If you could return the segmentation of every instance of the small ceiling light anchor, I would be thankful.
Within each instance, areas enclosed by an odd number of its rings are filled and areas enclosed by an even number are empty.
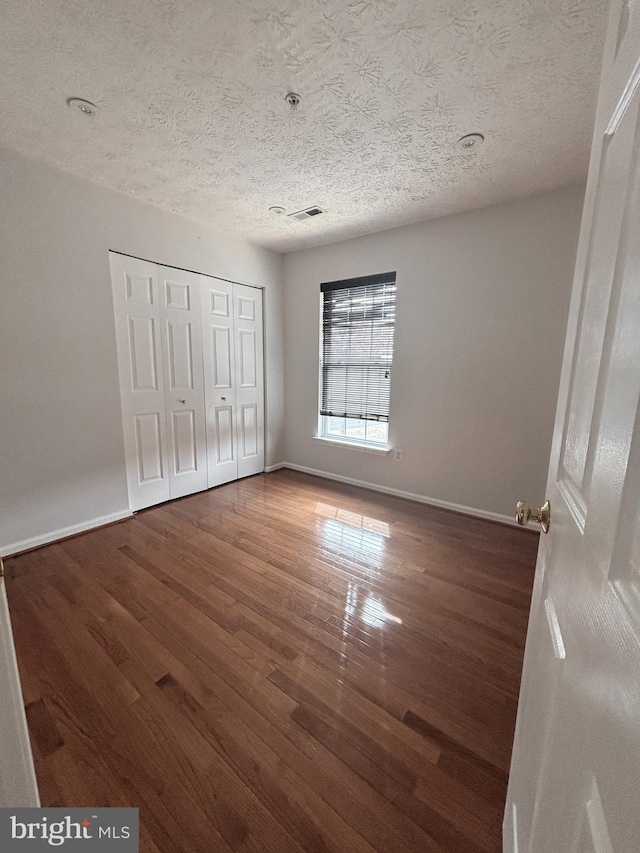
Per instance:
[[[269,209],[269,213],[274,216],[283,216],[286,212],[285,208],[281,206],[270,206]]]
[[[69,97],[66,102],[70,108],[79,110],[84,116],[93,117],[99,112],[99,108],[94,104],[84,99],[72,97]]]
[[[456,149],[462,153],[475,153],[484,141],[484,135],[477,133],[473,133],[464,136],[459,139],[456,144]]]
[[[301,96],[298,94],[293,92],[289,92],[284,99],[288,104],[293,111],[297,110],[301,102]]]

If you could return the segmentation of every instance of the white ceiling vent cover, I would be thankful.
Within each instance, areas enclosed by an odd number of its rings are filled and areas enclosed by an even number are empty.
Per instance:
[[[289,214],[288,217],[300,221],[305,220],[319,215],[327,212],[315,204],[314,206],[308,208],[300,211]]]

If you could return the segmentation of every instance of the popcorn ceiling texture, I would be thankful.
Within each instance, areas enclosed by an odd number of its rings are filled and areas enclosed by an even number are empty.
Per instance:
[[[1,144],[140,199],[282,252],[473,208],[581,180],[586,176],[607,3],[597,0],[236,0],[3,0],[0,33]],[[281,205],[289,212],[319,203],[329,213],[303,223],[268,215],[269,205]],[[454,148],[457,138],[472,131],[486,134],[485,146],[475,155],[460,155]],[[64,105],[68,96],[86,97],[102,110],[91,120]],[[299,109],[292,113],[283,96],[292,89],[304,98]]]

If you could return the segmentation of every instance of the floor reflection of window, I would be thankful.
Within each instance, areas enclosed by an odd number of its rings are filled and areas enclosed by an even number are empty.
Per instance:
[[[324,503],[317,502],[315,511],[322,519],[317,521],[317,528],[324,547],[340,555],[353,556],[369,568],[377,570],[382,568],[386,545],[386,541],[390,536],[389,524],[381,520]],[[344,623],[351,623],[361,621],[372,627],[382,628],[392,624],[402,624],[402,620],[388,611],[380,598],[356,584],[349,582],[344,608]]]
[[[374,628],[387,628],[390,624],[401,625],[402,619],[389,612],[379,597],[364,590],[359,586],[350,582],[345,599],[343,615],[343,631],[346,631],[346,626],[355,624],[360,621]],[[363,598],[363,604],[359,603]]]
[[[389,623],[398,624],[402,624],[402,620],[388,611],[380,599],[377,596],[367,593],[362,609],[360,618],[366,623],[373,627],[386,627]]]
[[[318,502],[316,505],[316,514],[329,518],[335,519],[349,525],[380,534],[386,538],[390,537],[389,525],[384,521],[326,504]]]
[[[365,561],[369,565],[377,569],[381,568],[385,550],[386,541],[383,535],[349,525],[333,519],[327,519],[322,522],[318,522],[323,543],[327,547],[338,553],[353,556]]]

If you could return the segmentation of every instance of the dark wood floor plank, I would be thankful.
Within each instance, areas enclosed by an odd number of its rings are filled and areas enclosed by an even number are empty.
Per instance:
[[[40,699],[26,705],[25,710],[32,741],[35,745],[38,758],[46,759],[64,745],[64,740],[57,727],[55,721],[51,715],[44,699]]]
[[[205,707],[201,705],[176,681],[165,680],[160,687],[183,711],[203,735],[220,753],[235,771],[240,779],[256,794],[283,827],[307,850],[342,850],[344,845],[356,851],[369,849],[347,824],[338,817],[266,743],[247,727],[240,725],[232,716],[212,718]]]
[[[439,611],[431,614],[431,619],[426,632],[424,622],[421,628],[421,639],[423,643],[429,639],[441,646],[441,637],[443,625],[447,627],[450,649],[457,637],[464,637],[464,647],[460,654],[467,655],[471,674],[483,665],[482,646],[489,641],[491,647],[486,654],[494,656],[506,652],[513,664],[515,673],[519,671],[522,650],[521,643],[513,643],[513,636],[508,636],[497,627],[491,627],[479,620],[474,620],[475,610],[473,609],[462,615],[446,611],[440,595],[439,600]],[[318,620],[317,615],[321,607],[331,607],[331,601],[325,597],[320,607],[317,598],[314,602],[315,625],[322,626],[323,621],[326,630],[335,630],[335,624],[330,625],[326,623],[330,609]],[[406,602],[411,600],[413,590],[408,590],[405,584],[402,593]],[[449,627],[456,618],[464,630],[454,631]],[[317,584],[319,568],[315,563],[312,568],[312,575]],[[407,654],[407,647],[398,650],[398,655],[405,658]],[[282,581],[276,577],[275,586],[279,592],[282,587]],[[521,634],[526,621],[526,614],[518,630]],[[215,522],[209,522],[206,526],[210,530],[215,529]],[[309,611],[302,609],[299,614],[309,617]],[[407,644],[411,649],[419,648],[420,644]],[[186,536],[190,535],[187,527],[181,532]],[[264,591],[256,597],[260,599],[269,592]],[[344,601],[344,589],[337,602]],[[375,649],[367,648],[368,653],[375,653]],[[405,611],[405,624],[410,622]],[[243,582],[247,592],[247,582],[243,577]],[[406,626],[403,630],[404,635],[408,634]],[[261,574],[266,570],[261,566]],[[186,514],[181,510],[181,517]],[[386,651],[390,652],[389,643]],[[294,558],[298,555],[293,551]]]
[[[419,744],[420,737],[397,719],[383,712],[377,705],[362,700],[343,682],[336,702],[336,679],[307,664],[302,666],[301,671],[295,672],[297,665],[292,663],[293,678],[288,678],[276,670],[270,678],[296,699],[310,704],[315,708],[325,709],[330,701],[336,713],[350,723],[356,722],[362,733],[370,732],[377,744],[399,758],[419,774],[417,796],[421,797],[423,791],[428,801],[445,817],[454,814],[458,824],[484,840],[500,838],[502,812],[500,808],[491,807],[484,798],[479,797],[461,782],[445,774],[438,766],[441,753],[437,738],[424,739],[424,745]],[[372,719],[377,725],[372,729],[369,724]],[[385,732],[381,734],[379,726],[384,726]]]
[[[452,778],[460,778],[468,786],[490,800],[506,796],[508,777],[507,773],[442,732],[409,709],[402,720],[410,727],[441,747],[441,752],[437,762]]]
[[[263,741],[273,746],[277,753],[300,773],[305,781],[325,799],[338,814],[347,816],[353,827],[377,849],[384,851],[423,851],[425,842],[407,838],[406,826],[398,826],[398,817],[387,801],[377,796],[360,778],[330,753],[323,754],[323,747],[292,723],[289,716],[297,703],[279,691],[281,700],[277,702],[273,695],[265,696],[258,687],[238,677],[233,670],[217,665],[213,659],[204,660],[195,654],[176,637],[169,635],[161,621],[163,613],[159,611],[147,616],[143,623],[159,638],[166,641],[179,650],[180,656],[210,689],[217,699],[222,698],[234,714],[232,727],[258,733]],[[204,701],[211,717],[209,701]]]
[[[412,772],[423,773],[426,760],[436,764],[440,757],[440,749],[428,740],[424,745],[426,749],[417,749],[415,741],[408,747],[407,742],[397,735],[402,733],[397,725],[394,730],[390,725],[381,726],[381,719],[390,719],[383,712],[376,717],[377,706],[353,696],[348,689],[342,689],[339,703],[335,704],[335,693],[323,689],[322,681],[316,678],[307,670],[297,677],[301,680],[297,681],[277,669],[270,675],[270,680],[298,702],[312,708],[329,724],[347,731],[356,744],[387,769],[400,765],[399,776],[401,780]],[[323,701],[322,694],[333,704]],[[405,779],[405,784],[413,784]],[[328,683],[333,679],[327,678]]]
[[[153,837],[163,839],[162,850],[198,850],[190,841],[189,831],[185,835],[175,820],[167,797],[161,797],[156,789],[164,784],[162,774],[157,775],[156,786],[149,784],[150,775],[145,768],[146,752],[137,762],[128,749],[120,753],[115,747],[120,704],[116,702],[107,711],[83,684],[75,681],[73,673],[66,669],[66,656],[42,623],[32,601],[22,598],[11,609],[29,617],[18,622],[20,626],[28,624],[28,655],[30,669],[41,683],[41,691],[47,695],[49,707],[66,744],[44,761],[46,768],[36,757],[36,770],[39,780],[54,779],[59,796],[54,800],[45,799],[45,793],[52,793],[48,785],[41,792],[43,805],[72,806],[108,805],[113,806],[136,805],[143,815],[149,815],[147,826],[159,823]],[[178,789],[171,788],[171,796],[180,815],[186,810]],[[127,722],[120,728],[131,735],[131,719],[125,718]],[[20,632],[15,639],[20,643]]]
[[[7,586],[35,762],[44,806],[139,806],[141,817],[141,849],[147,853],[339,853],[498,853],[537,537],[523,531],[288,471],[248,479],[143,511],[126,522],[80,535],[6,561]]]

